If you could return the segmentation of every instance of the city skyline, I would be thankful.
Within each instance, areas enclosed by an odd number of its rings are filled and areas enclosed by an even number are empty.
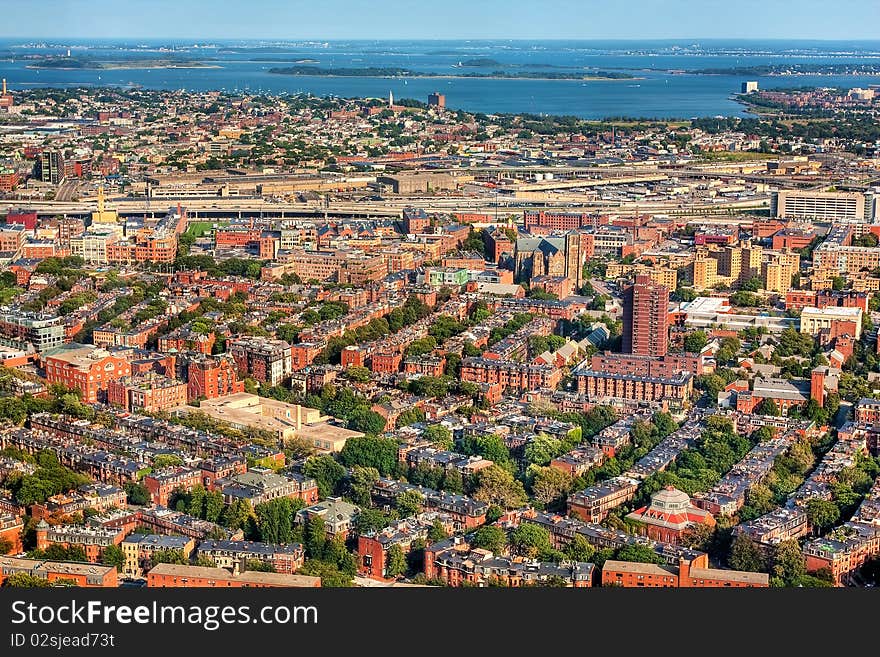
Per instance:
[[[619,8],[612,3],[554,2],[552,7],[490,0],[477,6],[457,0],[418,9],[397,0],[362,8],[347,0],[332,0],[318,7],[307,3],[259,0],[249,3],[249,14],[241,15],[239,3],[226,0],[210,3],[195,0],[181,4],[165,0],[130,3],[124,8],[104,0],[85,5],[64,0],[47,0],[38,16],[25,5],[6,7],[1,37],[52,38],[117,38],[280,39],[309,39],[332,40],[363,38],[381,40],[406,39],[536,39],[632,40],[659,39],[790,39],[792,34],[804,40],[869,40],[877,38],[870,26],[880,19],[880,5],[859,0],[843,0],[832,24],[824,20],[825,4],[814,0],[799,3],[797,12],[791,13],[789,3],[748,1],[738,3],[674,1],[665,4],[661,13],[655,12],[648,1],[637,0],[628,7],[624,22]],[[568,17],[563,23],[556,19],[561,13]],[[333,15],[333,25],[327,25],[327,17]]]

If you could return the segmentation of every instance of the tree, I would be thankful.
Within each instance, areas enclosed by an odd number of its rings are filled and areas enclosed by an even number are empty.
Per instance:
[[[360,366],[350,366],[345,373],[348,379],[354,382],[367,383],[371,380],[371,372],[368,368]]]
[[[122,548],[117,545],[108,545],[102,550],[101,559],[102,564],[109,566],[115,566],[118,572],[121,572],[124,568],[126,562],[126,558]]]
[[[529,471],[531,478],[531,488],[534,498],[542,504],[549,504],[558,500],[571,490],[573,478],[569,473],[554,467],[546,467],[530,466]]]
[[[395,578],[404,574],[407,566],[405,555],[400,545],[394,544],[386,551],[386,562],[385,573],[387,578]]]
[[[774,551],[772,572],[774,577],[779,578],[785,586],[796,586],[801,578],[806,574],[806,562],[796,539],[791,539],[779,543]]]
[[[352,497],[355,503],[361,506],[368,506],[371,501],[371,492],[374,485],[380,477],[378,470],[372,467],[354,466],[351,470],[349,480],[349,489]]]
[[[276,570],[272,563],[261,559],[255,559],[247,559],[244,565],[244,570],[252,572],[276,572]]]
[[[494,462],[500,466],[506,466],[510,461],[510,454],[501,437],[493,434],[483,436],[478,436],[475,442],[476,452],[485,458]]]
[[[774,505],[773,500],[773,493],[767,486],[757,483],[751,486],[747,492],[747,503],[754,511],[757,517],[766,513],[773,509]]]
[[[580,534],[576,534],[570,543],[564,548],[563,552],[568,559],[578,562],[590,562],[596,552],[595,548],[588,542],[584,536]]]
[[[697,330],[687,333],[683,342],[684,349],[686,352],[699,354],[708,342],[708,338],[705,332]]]
[[[513,508],[521,506],[526,503],[527,499],[522,483],[516,480],[511,473],[496,465],[478,471],[475,478],[476,484],[473,496],[476,500],[485,501],[506,508]]]
[[[396,440],[388,438],[382,438],[374,436],[350,437],[339,454],[340,459],[345,466],[352,467],[356,465],[375,468],[381,475],[386,476],[394,471],[398,462],[398,444]]]
[[[204,518],[206,495],[205,487],[198,485],[192,488],[189,493],[189,499],[187,512],[188,514],[197,518]]]
[[[221,491],[210,491],[206,493],[205,504],[205,519],[210,522],[217,523],[220,521],[223,510],[224,511],[225,505]]]
[[[652,418],[652,423],[656,428],[660,437],[666,437],[675,431],[678,427],[676,422],[672,418],[670,414],[666,412],[656,412]]]
[[[739,533],[733,540],[728,561],[731,568],[738,570],[754,572],[760,572],[765,570],[767,566],[765,558],[761,550],[752,538],[745,534]]]
[[[348,428],[355,431],[359,431],[369,434],[377,434],[381,433],[385,430],[386,420],[383,416],[369,409],[361,407],[354,410],[348,419]]]
[[[432,543],[446,539],[448,535],[445,529],[439,520],[435,520],[429,529],[427,538]]]
[[[126,482],[124,485],[124,489],[127,496],[127,500],[129,504],[143,506],[150,504],[150,494],[148,489],[143,484],[132,482]]]
[[[48,580],[23,572],[18,572],[8,576],[3,582],[3,587],[24,588],[44,588],[52,586]]]
[[[453,446],[452,433],[448,428],[441,424],[434,424],[425,428],[423,432],[423,437],[431,442],[434,447],[438,449],[447,450]]]
[[[529,441],[524,450],[524,457],[527,463],[542,466],[547,465],[553,458],[561,453],[562,449],[562,445],[560,440],[545,433],[538,433]]]
[[[547,552],[552,549],[550,533],[547,529],[533,523],[523,522],[511,533],[510,540],[511,545],[521,554],[530,558],[535,558],[543,552]]]
[[[400,514],[404,517],[415,515],[420,512],[424,502],[423,496],[417,490],[408,490],[399,494],[396,499],[396,507]]]
[[[459,470],[455,468],[450,469],[445,471],[442,480],[441,489],[448,492],[459,494],[463,493],[464,488],[464,484],[462,476]]]
[[[293,529],[293,517],[297,510],[292,499],[288,498],[278,498],[257,505],[254,510],[256,514],[257,522],[261,541],[269,543],[292,543]],[[297,507],[301,508],[303,504],[300,499]]]
[[[341,569],[335,564],[329,563],[316,559],[311,559],[306,561],[304,565],[297,573],[301,574],[320,577],[322,587],[347,587],[352,585],[353,575],[348,572]]]
[[[503,553],[507,542],[507,534],[500,528],[493,525],[484,525],[474,532],[471,543],[473,547],[488,550],[497,555]]]
[[[160,454],[153,459],[153,467],[155,471],[166,467],[182,465],[183,463],[182,459],[178,456],[173,454]]]
[[[246,499],[238,498],[226,507],[221,515],[221,520],[224,525],[231,529],[242,529],[247,534],[250,530],[250,526],[254,517],[254,511],[250,501]]]
[[[181,550],[173,549],[163,549],[152,552],[150,560],[152,566],[162,563],[185,565],[188,561]]]
[[[840,517],[840,510],[834,502],[827,500],[816,498],[808,501],[806,507],[808,519],[814,530],[823,531],[837,523]]]
[[[761,402],[759,412],[760,414],[777,417],[781,414],[780,413],[778,406],[772,398],[766,398]]]
[[[364,534],[378,531],[389,524],[390,518],[386,516],[383,512],[377,509],[367,508],[362,508],[357,516],[356,525],[356,529],[359,534]],[[396,517],[397,515],[396,510],[391,513]]]
[[[324,519],[317,515],[314,515],[306,521],[304,538],[305,540],[305,549],[308,556],[315,559],[319,558],[322,556],[326,540],[326,529]]]
[[[325,498],[333,494],[337,488],[340,481],[344,478],[346,473],[345,468],[341,465],[330,455],[320,455],[308,458],[303,465],[303,473],[315,480],[318,486],[320,497]]]
[[[686,527],[681,533],[679,540],[680,544],[691,549],[699,550],[704,552],[708,551],[714,537],[714,529],[708,525],[703,523],[695,523]]]
[[[616,552],[614,558],[619,561],[623,561],[658,564],[663,563],[663,559],[656,551],[649,547],[640,543],[632,543],[620,547]]]

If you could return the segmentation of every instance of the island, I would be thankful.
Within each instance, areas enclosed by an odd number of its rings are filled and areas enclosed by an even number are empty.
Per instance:
[[[167,69],[194,68],[222,68],[216,64],[208,64],[201,61],[178,59],[140,59],[118,60],[101,60],[84,58],[62,57],[48,57],[33,60],[25,67],[31,69],[74,70],[80,69],[87,70],[127,69],[148,69],[163,68]]]
[[[483,57],[485,58],[478,58],[468,59],[460,62],[454,66],[461,67],[493,67],[502,66],[502,64],[496,60]]]
[[[731,67],[696,69],[683,71],[688,74],[697,75],[764,76],[790,76],[801,75],[820,76],[841,75],[864,76],[880,75],[880,65],[872,64],[798,64],[777,64]]]
[[[302,65],[270,68],[268,73],[297,76],[334,77],[396,77],[419,78],[468,78],[513,79],[564,80],[632,80],[637,78],[629,73],[614,71],[570,71],[566,72],[526,71],[494,71],[486,73],[476,72],[469,72],[453,74],[414,71],[409,69],[395,67],[335,68],[326,68]]]

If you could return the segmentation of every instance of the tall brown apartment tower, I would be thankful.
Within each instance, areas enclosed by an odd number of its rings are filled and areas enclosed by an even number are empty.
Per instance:
[[[623,319],[622,352],[632,354],[657,357],[666,355],[668,339],[668,314],[669,290],[664,286],[654,283],[648,275],[637,275],[633,285],[625,289],[623,296]]]
[[[582,237],[580,233],[576,231],[571,231],[565,235],[566,245],[566,275],[571,280],[576,291],[580,289],[584,282],[583,277],[583,269],[586,259],[583,252],[582,243]]]

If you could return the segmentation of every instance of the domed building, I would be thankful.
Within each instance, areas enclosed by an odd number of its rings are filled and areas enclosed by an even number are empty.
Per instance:
[[[689,496],[684,492],[670,485],[653,495],[649,506],[639,508],[625,517],[638,524],[642,534],[654,540],[676,544],[680,541],[681,535],[688,527],[702,524],[713,528],[717,523],[711,514],[693,505]]]

